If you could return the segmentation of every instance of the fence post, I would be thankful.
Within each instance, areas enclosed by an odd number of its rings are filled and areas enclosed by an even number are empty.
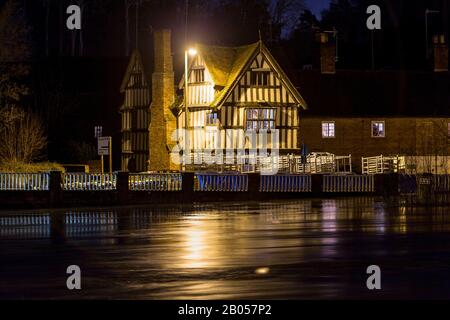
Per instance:
[[[314,195],[321,195],[323,191],[323,174],[312,174],[311,177],[311,190]]]
[[[182,175],[182,184],[181,188],[182,194],[182,198],[183,202],[187,202],[192,201],[193,198],[194,200],[194,173],[192,172],[183,172]]]
[[[375,194],[381,196],[385,194],[386,190],[386,186],[385,184],[387,179],[385,174],[378,174],[378,173],[374,175],[374,188]]]
[[[49,174],[49,206],[51,207],[55,207],[60,205],[62,198],[62,185],[61,187],[62,179],[62,172],[58,171],[50,171]]]
[[[119,204],[127,204],[129,200],[129,173],[120,171],[121,172],[116,172],[117,176],[116,187],[118,195],[118,199]]]
[[[260,188],[260,181],[261,175],[258,173],[249,173],[248,176],[248,190],[247,194],[248,196],[248,200],[259,200],[261,195]]]

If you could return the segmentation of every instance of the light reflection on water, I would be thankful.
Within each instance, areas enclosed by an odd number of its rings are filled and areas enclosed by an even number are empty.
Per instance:
[[[3,270],[0,276],[0,298],[19,297],[108,298],[170,299],[259,298],[319,298],[370,297],[370,293],[364,288],[366,267],[371,264],[384,265],[387,274],[395,275],[390,283],[387,279],[383,298],[403,297],[413,293],[401,282],[414,283],[415,276],[435,270],[437,277],[450,256],[450,217],[448,208],[389,208],[377,198],[358,198],[301,200],[254,203],[197,204],[190,206],[164,206],[54,211],[0,213],[0,264]],[[64,289],[66,266],[78,263],[86,276],[84,288],[78,296]],[[416,268],[420,268],[420,261],[425,262],[428,269],[411,271],[402,278],[402,272],[408,271],[414,258]],[[439,297],[448,293],[445,288],[433,286],[430,293]],[[426,285],[417,280],[416,286],[423,286],[421,293],[427,292]],[[446,286],[449,280],[439,282]]]

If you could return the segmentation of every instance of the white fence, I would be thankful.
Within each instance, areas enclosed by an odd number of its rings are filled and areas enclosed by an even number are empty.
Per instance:
[[[344,193],[349,192],[359,192],[357,193],[366,192],[374,192],[374,175],[324,175],[323,178],[323,184],[322,188],[323,192],[328,192],[332,193],[336,192],[340,192]]]
[[[0,173],[0,191],[45,191],[49,190],[49,173]]]
[[[404,171],[406,167],[405,164],[405,156],[387,156],[379,155],[381,156],[369,157],[362,157],[362,174],[378,174],[389,173],[400,172]]]
[[[339,156],[329,153],[312,153],[305,157],[291,154],[289,155],[281,155],[270,157],[264,157],[257,155],[235,155],[230,164],[226,162],[216,163],[209,161],[210,165],[200,162],[207,158],[203,153],[194,154],[199,164],[187,165],[187,171],[202,171],[200,170],[221,172],[232,171],[246,173],[264,172],[271,173],[311,174],[322,173],[352,173],[352,159],[351,155],[345,156]],[[194,155],[192,155],[192,164],[195,158]]]
[[[129,189],[133,191],[181,191],[182,187],[182,174],[176,174],[166,173],[149,174],[144,173],[142,174],[129,174]]]
[[[259,191],[262,192],[311,192],[311,175],[260,175],[260,186]]]
[[[248,175],[226,174],[204,173],[199,173],[194,175],[194,191],[205,191],[228,192],[244,192],[248,191]]]
[[[69,191],[105,191],[116,190],[117,178],[117,174],[101,174],[79,173],[63,173],[62,176],[62,189]]]

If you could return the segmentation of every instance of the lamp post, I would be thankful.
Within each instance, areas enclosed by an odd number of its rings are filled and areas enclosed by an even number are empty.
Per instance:
[[[191,49],[185,50],[185,66],[184,78],[185,82],[184,91],[184,96],[185,118],[185,132],[184,153],[185,157],[184,158],[185,170],[186,172],[187,156],[191,157],[190,156],[189,147],[189,121],[188,98],[188,56],[194,56],[198,53],[197,52],[194,48],[189,48]]]
[[[441,12],[437,10],[432,10],[426,9],[425,12],[425,32],[426,50],[426,58],[428,61],[429,55],[428,37],[428,14],[432,14],[434,13],[436,14]]]

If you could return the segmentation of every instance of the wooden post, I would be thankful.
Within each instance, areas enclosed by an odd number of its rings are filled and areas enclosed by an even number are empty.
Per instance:
[[[112,137],[109,137],[109,173],[112,174]]]
[[[104,171],[104,157],[105,156],[101,155],[101,172],[103,175]]]

